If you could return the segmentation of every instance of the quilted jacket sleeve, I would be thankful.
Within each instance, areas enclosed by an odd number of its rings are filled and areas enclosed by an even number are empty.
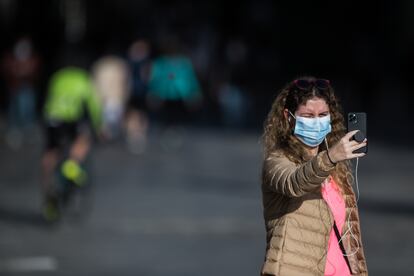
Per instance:
[[[263,185],[270,190],[284,195],[288,197],[300,197],[319,188],[323,181],[328,177],[330,173],[335,167],[328,159],[326,151],[322,151],[308,161],[300,165],[299,166],[292,162],[281,152],[276,152],[272,154],[264,161],[263,172]]]

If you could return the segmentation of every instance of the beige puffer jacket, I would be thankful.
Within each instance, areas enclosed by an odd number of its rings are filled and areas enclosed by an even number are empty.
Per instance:
[[[278,151],[273,153],[264,161],[263,172],[262,190],[264,213],[267,235],[267,243],[265,261],[261,271],[262,275],[292,276],[311,275],[324,275],[329,236],[334,224],[333,216],[328,206],[321,196],[321,185],[329,176],[331,171],[335,168],[329,160],[326,151],[321,152],[310,160],[300,165],[291,162],[283,153]],[[358,212],[355,203],[355,196],[351,187],[347,185],[344,189],[344,193],[346,205],[346,219],[349,214],[353,232],[358,241],[347,234],[343,239],[343,243],[346,253],[352,256],[347,256],[352,275],[368,275],[365,258],[362,246]],[[348,229],[345,223],[342,234]],[[352,255],[359,248],[358,252]]]

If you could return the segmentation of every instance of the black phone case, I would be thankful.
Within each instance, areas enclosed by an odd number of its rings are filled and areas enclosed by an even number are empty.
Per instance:
[[[348,132],[355,130],[360,130],[364,135],[366,139],[367,137],[367,117],[366,113],[362,112],[349,112],[347,118],[347,126]],[[368,151],[368,146],[364,147],[354,151],[354,153],[367,153]]]

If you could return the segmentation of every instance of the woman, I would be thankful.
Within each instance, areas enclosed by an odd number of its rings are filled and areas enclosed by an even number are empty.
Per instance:
[[[366,138],[361,144],[352,139],[356,131],[345,133],[344,120],[333,90],[328,80],[308,77],[291,81],[281,92],[276,99],[265,123],[264,136],[264,159],[262,181],[262,193],[267,236],[267,242],[265,262],[261,271],[262,275],[368,275],[361,240],[361,233],[355,195],[352,189],[352,177],[349,160],[364,156],[364,153],[352,153],[358,149],[367,145]]]

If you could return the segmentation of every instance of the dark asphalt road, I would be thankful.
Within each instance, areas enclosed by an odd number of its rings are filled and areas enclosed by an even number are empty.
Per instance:
[[[185,130],[179,136],[171,134],[160,139],[153,136],[148,151],[140,156],[131,154],[120,145],[102,146],[96,149],[93,156],[92,170],[94,181],[92,208],[87,216],[80,218],[70,212],[58,226],[49,227],[39,220],[40,193],[38,188],[41,145],[28,145],[17,152],[0,145],[0,275],[132,275],[155,276],[258,275],[264,254],[265,236],[262,218],[259,183],[261,160],[259,135],[224,132],[217,130]],[[411,235],[414,228],[414,163],[412,159],[414,150],[392,149],[373,142],[368,156],[361,160],[359,168],[360,206],[364,244],[371,275],[414,275],[414,240]],[[172,149],[169,145],[182,145]]]

